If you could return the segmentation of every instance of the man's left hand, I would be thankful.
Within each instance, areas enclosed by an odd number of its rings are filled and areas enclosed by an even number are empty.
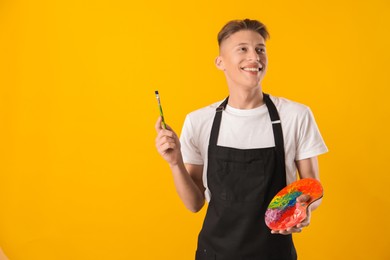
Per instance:
[[[310,205],[307,210],[307,215],[305,219],[300,223],[293,227],[291,227],[285,230],[271,230],[272,235],[273,234],[277,234],[288,235],[294,233],[300,233],[302,230],[302,228],[309,226],[310,223],[311,211]],[[296,199],[297,203],[308,203],[310,200],[310,196],[308,195],[301,195]]]

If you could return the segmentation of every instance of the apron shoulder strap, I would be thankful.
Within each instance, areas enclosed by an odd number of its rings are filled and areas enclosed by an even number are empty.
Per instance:
[[[229,97],[227,97],[216,109],[216,113],[214,119],[211,132],[210,137],[209,145],[213,145],[213,146],[217,145],[218,138],[219,134],[220,126],[222,115],[223,109],[224,111],[228,102]]]
[[[281,122],[278,112],[274,104],[270,98],[268,94],[263,93],[265,103],[266,103],[269,113],[272,125],[275,143],[276,150],[282,163],[284,172],[285,172],[285,157],[284,142],[283,133],[282,129]]]

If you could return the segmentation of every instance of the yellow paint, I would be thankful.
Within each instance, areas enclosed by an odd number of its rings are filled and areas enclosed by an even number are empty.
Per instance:
[[[164,259],[193,259],[197,237],[205,212],[194,214],[186,210],[176,195],[169,170],[154,148],[154,124],[159,114],[154,91],[159,90],[167,123],[179,132],[186,114],[193,110],[224,98],[227,94],[224,76],[212,63],[217,53],[216,33],[230,19],[248,17],[261,20],[269,27],[271,39],[268,43],[269,67],[264,84],[264,91],[310,105],[331,153],[320,157],[321,178],[325,191],[324,204],[313,214],[311,227],[294,237],[300,259],[390,259],[387,240],[390,199],[388,195],[389,114],[390,4],[385,0],[359,1],[205,1],[63,1],[22,1],[2,0],[0,4],[0,245],[11,260]],[[374,218],[368,215],[373,207],[376,211]]]

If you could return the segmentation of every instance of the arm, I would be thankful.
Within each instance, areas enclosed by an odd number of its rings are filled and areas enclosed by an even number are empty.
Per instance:
[[[304,159],[295,162],[297,167],[300,178],[313,178],[319,180],[319,173],[318,160],[316,156],[311,158]],[[271,233],[278,234],[276,233],[288,235],[288,234],[301,232],[302,228],[306,227],[310,224],[311,212],[318,207],[321,203],[322,199],[321,199],[314,202],[308,207],[308,211],[306,219],[296,226],[282,231],[271,231]],[[302,203],[310,200],[310,196],[302,195],[297,198],[297,203]]]
[[[205,202],[204,193],[204,189],[202,181],[203,165],[184,164],[180,148],[180,141],[176,134],[169,126],[165,129],[161,127],[161,117],[158,118],[155,127],[157,132],[156,147],[159,153],[168,163],[171,169],[177,193],[183,202],[187,209],[193,212],[199,211],[203,206]]]
[[[296,161],[297,168],[301,179],[304,178],[313,178],[318,180],[319,182],[319,170],[318,161],[317,157],[313,157],[307,159]],[[309,213],[314,210],[321,204],[322,200],[321,198],[313,203],[309,206]],[[305,197],[304,200],[299,200],[301,198],[298,198],[298,203],[299,202],[303,202],[310,199]]]
[[[178,165],[170,165],[177,193],[185,205],[187,209],[195,213],[202,209],[205,203],[204,192],[205,188],[203,186],[202,179],[203,169],[203,165],[183,164],[182,160]]]

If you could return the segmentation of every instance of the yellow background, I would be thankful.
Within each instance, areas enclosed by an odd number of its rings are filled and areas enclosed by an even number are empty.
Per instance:
[[[228,94],[224,76],[213,64],[217,51],[216,35],[227,20],[247,17],[263,21],[270,29],[271,39],[268,43],[269,69],[263,85],[264,91],[310,105],[330,152],[320,157],[321,178],[325,189],[325,198],[322,205],[313,215],[311,226],[294,237],[300,259],[318,260],[337,259],[389,259],[389,157],[389,117],[390,3],[386,0],[356,1],[207,1],[153,1],[1,0],[0,5],[0,245],[11,260],[164,259],[193,259],[197,237],[205,212],[194,214],[186,210],[176,195],[168,167],[154,149],[155,125],[158,114],[154,91],[159,89],[167,122],[179,133],[185,116],[189,112],[224,98]]]

